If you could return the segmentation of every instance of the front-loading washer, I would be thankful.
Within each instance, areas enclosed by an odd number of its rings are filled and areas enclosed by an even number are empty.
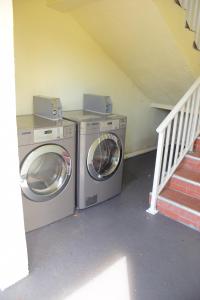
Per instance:
[[[18,147],[20,166],[20,186],[21,186],[24,215],[25,230],[27,232],[51,223],[70,215],[74,214],[75,204],[75,123],[64,120],[54,121],[31,115],[26,115],[22,116],[17,116],[18,140]]]
[[[83,209],[111,198],[115,196],[121,192],[122,182],[123,163],[125,142],[126,125],[127,119],[125,116],[111,114],[105,116],[100,114],[92,113],[80,110],[81,111],[63,111],[63,118],[70,120],[75,121],[77,125],[77,182],[76,187],[77,209]]]

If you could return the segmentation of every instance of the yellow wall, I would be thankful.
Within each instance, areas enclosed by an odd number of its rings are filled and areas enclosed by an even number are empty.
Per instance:
[[[32,96],[38,94],[60,97],[65,110],[76,109],[82,108],[82,95],[86,92],[96,93],[110,95],[114,103],[114,112],[127,115],[128,119],[127,141],[126,148],[127,153],[154,146],[156,136],[155,129],[163,118],[163,114],[154,110],[149,107],[151,101],[146,97],[105,53],[98,45],[81,27],[70,15],[61,13],[51,9],[46,6],[44,0],[14,0],[14,19],[16,71],[17,114],[25,114],[32,113]]]
[[[195,78],[190,62],[181,50],[178,42],[159,10],[156,2],[160,1],[173,3],[175,12],[177,5],[171,0],[146,1],[136,0],[101,0],[91,2],[76,9],[70,12],[71,14],[81,25],[102,47],[114,60],[148,98],[152,99],[152,102],[160,102],[168,104],[176,103],[182,96],[193,82]]]
[[[47,0],[47,5],[59,11],[68,11],[77,8],[81,6],[89,3],[93,1],[99,1],[97,0]]]

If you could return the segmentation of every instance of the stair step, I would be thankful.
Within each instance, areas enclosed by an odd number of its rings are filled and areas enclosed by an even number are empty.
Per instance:
[[[192,153],[188,153],[183,160],[182,165],[185,167],[190,168],[194,170],[194,169],[200,171],[200,152],[190,152]]]
[[[167,188],[166,187],[158,197],[157,207],[160,213],[174,220],[200,231],[200,200],[194,197],[189,196],[177,191],[172,190]]]
[[[196,170],[196,168],[192,169],[194,168],[184,166],[184,164],[181,164],[167,184],[167,187],[172,190],[178,191],[184,193],[189,196],[196,197],[194,198],[200,199],[200,171]]]
[[[186,180],[185,181],[193,183],[195,185],[199,185],[200,187],[200,173],[199,171],[195,169],[195,170],[191,168],[184,167],[182,164],[176,171],[174,175],[176,177],[180,177],[184,179],[182,180]]]
[[[191,158],[200,160],[200,152],[190,152],[185,156],[191,157]]]
[[[200,152],[200,137],[198,137],[195,142],[194,145],[194,152]]]
[[[197,213],[200,217],[200,201],[198,198],[192,197],[180,192],[166,188],[165,188],[160,195],[160,196],[170,200],[174,202],[174,205],[180,206],[184,206],[185,208],[190,210],[194,213]]]

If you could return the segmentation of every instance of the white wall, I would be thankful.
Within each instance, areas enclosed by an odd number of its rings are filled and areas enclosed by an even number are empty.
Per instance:
[[[128,126],[126,144],[126,152],[131,153],[138,150],[155,146],[155,142],[156,136],[155,129],[162,119],[163,115],[156,111],[150,108],[151,99],[147,98],[130,79],[113,61],[79,24],[68,14],[64,14],[47,7],[45,0],[14,0],[15,42],[16,70],[17,114],[23,114],[32,113],[32,96],[38,94],[61,97],[64,109],[82,109],[82,97],[83,93],[87,92],[110,95],[112,97],[114,105],[114,112],[127,115],[128,117]]]
[[[1,137],[0,157],[1,175],[0,220],[0,234],[1,238],[0,245],[0,289],[3,290],[17,281],[28,275],[28,262],[26,245],[23,218],[23,211],[22,206],[21,193],[19,185],[17,145],[17,140],[15,100],[14,58],[13,47],[13,25],[12,4],[12,0],[0,0],[0,55],[1,59],[0,78],[0,82],[1,86],[0,91],[0,97],[2,101],[2,114],[0,119]]]

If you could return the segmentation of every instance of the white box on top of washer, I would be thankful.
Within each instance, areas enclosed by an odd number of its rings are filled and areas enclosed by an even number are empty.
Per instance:
[[[62,105],[60,99],[60,98],[51,97],[39,96],[33,96],[33,109],[34,115],[42,117],[48,119],[54,120],[58,120],[62,119]]]
[[[110,96],[105,96],[90,94],[84,94],[83,97],[83,110],[96,113],[103,114],[107,115],[112,113],[112,101]]]

